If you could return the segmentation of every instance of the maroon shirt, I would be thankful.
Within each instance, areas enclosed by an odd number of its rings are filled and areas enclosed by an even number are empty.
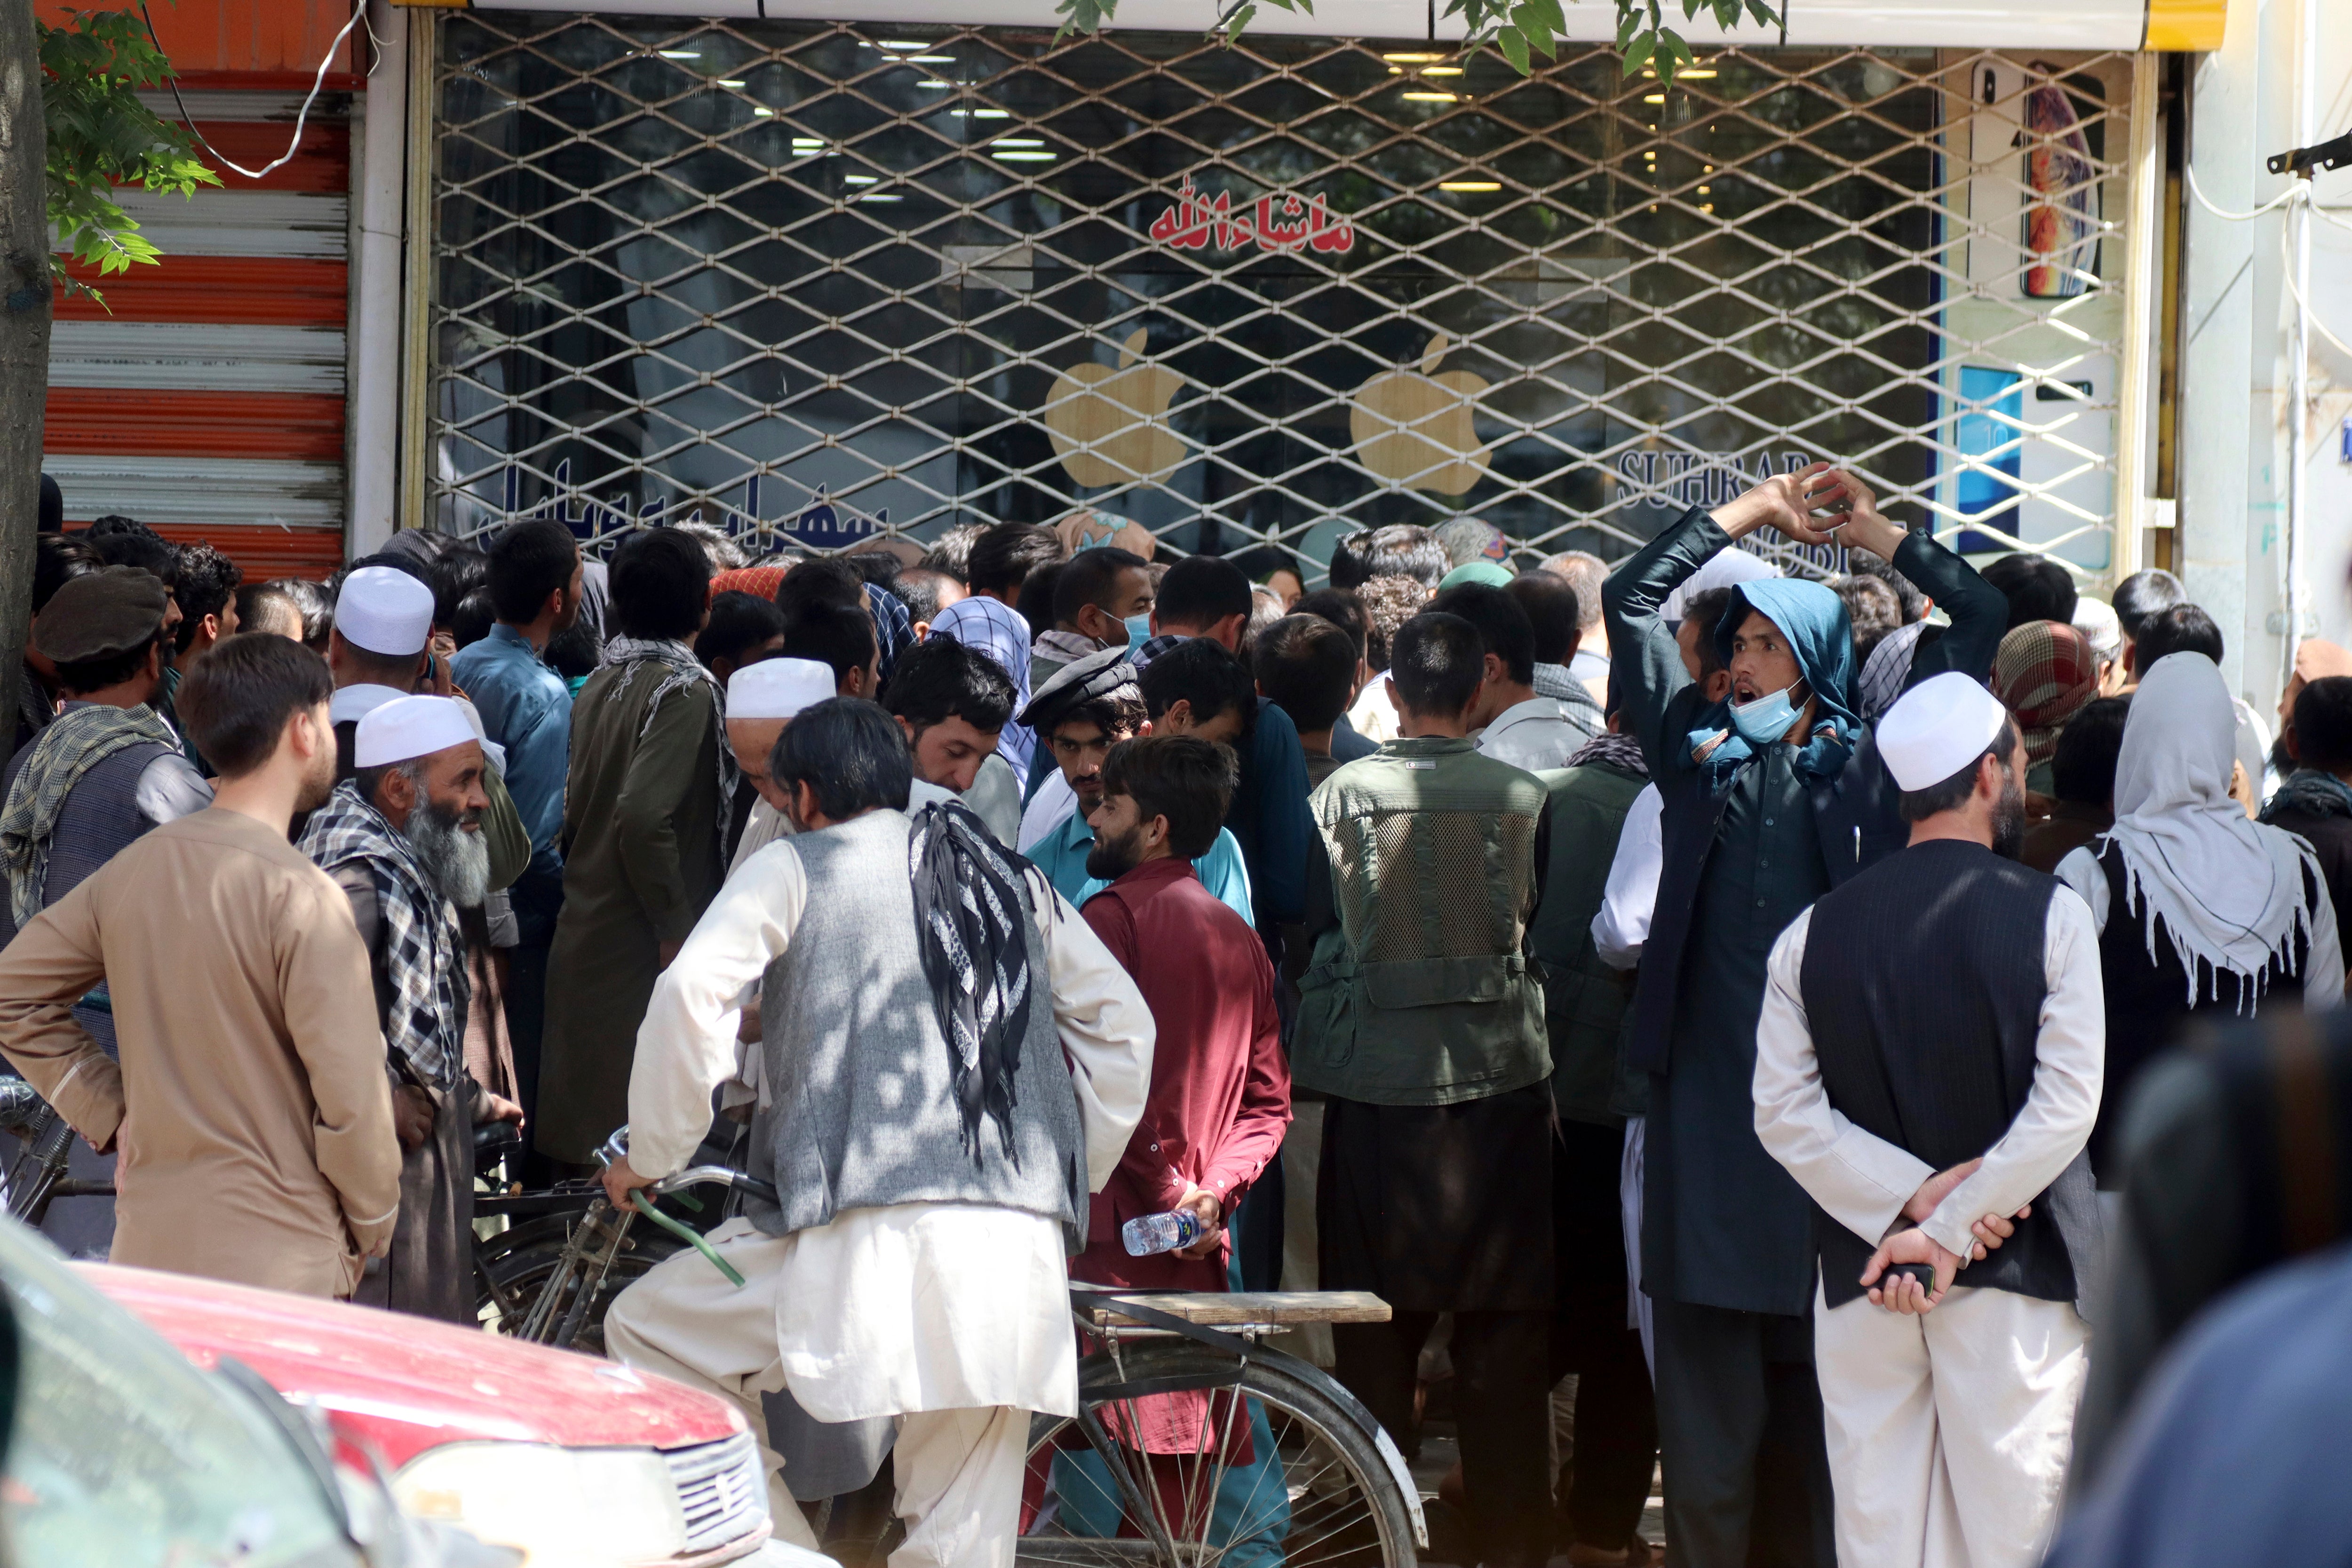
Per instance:
[[[1118,1231],[1131,1218],[1171,1210],[1194,1185],[1215,1194],[1228,1221],[1253,1180],[1276,1156],[1290,1116],[1290,1077],[1280,1046],[1272,968],[1255,931],[1202,887],[1190,861],[1171,858],[1146,862],[1087,900],[1081,914],[1135,981],[1156,1022],[1157,1037],[1146,1108],[1118,1167],[1091,1205],[1087,1249],[1071,1263],[1071,1275],[1089,1282],[1137,1289],[1215,1290],[1226,1289],[1225,1248],[1209,1258],[1129,1258]]]

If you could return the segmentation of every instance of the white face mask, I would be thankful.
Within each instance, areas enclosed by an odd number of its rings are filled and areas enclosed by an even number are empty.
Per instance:
[[[1790,699],[1796,685],[1757,698],[1747,704],[1735,704],[1730,710],[1731,724],[1736,732],[1751,746],[1768,745],[1782,739],[1799,718],[1800,710]]]

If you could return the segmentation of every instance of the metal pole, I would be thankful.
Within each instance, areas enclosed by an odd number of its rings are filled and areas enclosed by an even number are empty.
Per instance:
[[[2309,600],[2305,564],[2309,365],[2309,320],[2312,187],[2308,172],[2301,175],[2297,197],[2286,210],[2294,226],[2295,310],[2290,337],[2289,466],[2287,506],[2287,624],[2282,656],[2281,686],[2291,682]],[[2315,140],[2317,0],[2301,0],[2297,75],[2297,145],[2310,145]]]

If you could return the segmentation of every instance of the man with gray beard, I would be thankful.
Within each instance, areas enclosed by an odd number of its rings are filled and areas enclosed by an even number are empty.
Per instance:
[[[520,1108],[486,1090],[467,1073],[464,1055],[468,1009],[475,1002],[458,910],[480,903],[491,876],[482,820],[488,803],[483,750],[459,704],[440,696],[406,696],[384,702],[359,720],[354,738],[355,776],[342,783],[309,821],[298,846],[343,889],[367,949],[387,1053],[394,1123],[404,1152],[401,1203],[390,1251],[356,1287],[353,1300],[470,1324],[477,1321],[469,1243],[472,1216],[472,1127],[487,1121],[520,1121]]]

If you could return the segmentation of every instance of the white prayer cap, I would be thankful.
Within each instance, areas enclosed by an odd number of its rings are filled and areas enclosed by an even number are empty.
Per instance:
[[[726,696],[726,716],[731,720],[761,720],[793,719],[806,708],[836,695],[836,679],[830,665],[804,658],[782,658],[761,660],[738,668],[730,678]]]
[[[1951,671],[1931,677],[1906,691],[1878,721],[1874,732],[1878,748],[1896,783],[1906,792],[1927,788],[1953,776],[1985,753],[2009,721],[2008,710],[1981,683],[1959,672]]]
[[[350,573],[338,595],[333,626],[345,640],[369,652],[387,656],[413,655],[424,649],[430,634],[434,606],[433,590],[411,574],[393,567],[364,567]]]
[[[354,738],[353,765],[363,769],[407,762],[478,740],[460,704],[451,699],[426,695],[402,697],[374,708],[359,721]]]
[[[2111,661],[2120,654],[2122,643],[2122,628],[2118,616],[2109,604],[2085,595],[2079,597],[2072,621],[2073,627],[2083,635],[2097,658]]]

